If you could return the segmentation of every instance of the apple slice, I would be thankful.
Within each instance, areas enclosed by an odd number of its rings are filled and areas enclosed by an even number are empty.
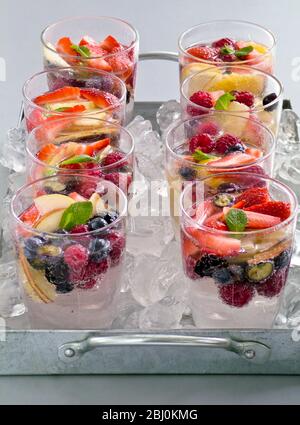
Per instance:
[[[81,105],[84,106],[86,111],[89,111],[95,109],[95,104],[91,101],[87,101],[81,100],[83,101],[77,100],[79,101],[70,100],[72,101],[59,102],[53,103],[49,103],[44,106],[51,111],[56,111],[57,109],[66,108],[72,108],[75,106]]]
[[[68,196],[60,194],[46,194],[48,195],[44,195],[37,197],[34,201],[34,203],[41,216],[44,216],[49,213],[55,210],[64,209],[68,208],[69,206],[75,202],[73,199]]]
[[[49,233],[56,232],[59,228],[59,224],[63,215],[65,211],[65,208],[61,209],[53,210],[49,212],[42,217],[41,218],[36,224],[35,228],[40,231],[45,232],[51,232]],[[72,201],[71,197],[70,200]]]

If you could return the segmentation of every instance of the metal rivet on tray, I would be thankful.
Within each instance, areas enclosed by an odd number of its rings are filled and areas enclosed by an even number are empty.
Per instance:
[[[248,359],[252,359],[254,358],[256,354],[254,350],[252,349],[248,349],[250,350],[245,351],[245,353],[244,353],[246,358]]]
[[[76,356],[75,355],[75,351],[71,348],[67,348],[64,352],[64,355],[69,358],[72,357]]]

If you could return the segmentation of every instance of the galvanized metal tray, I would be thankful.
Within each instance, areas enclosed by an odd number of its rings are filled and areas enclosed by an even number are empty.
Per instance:
[[[32,330],[22,330],[22,318],[7,319],[5,333],[3,329],[0,335],[0,375],[107,374],[300,374],[300,343],[296,343],[291,329],[255,330],[235,330],[210,329],[166,331],[153,333],[130,330],[106,330],[102,331],[78,330],[58,331]],[[156,128],[155,113],[162,102],[136,102],[135,113],[151,120]],[[141,55],[140,59],[164,59],[177,61],[176,54],[169,52],[154,52]]]

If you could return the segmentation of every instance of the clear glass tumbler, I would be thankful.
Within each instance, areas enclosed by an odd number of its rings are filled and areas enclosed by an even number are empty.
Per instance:
[[[78,66],[71,67],[57,68],[52,70],[40,72],[34,75],[25,82],[23,89],[24,112],[25,116],[27,130],[30,131],[37,126],[49,121],[66,116],[75,115],[86,116],[103,119],[122,124],[125,120],[126,106],[126,87],[122,80],[114,75],[104,71]]]
[[[281,83],[276,77],[254,68],[232,64],[224,66],[211,67],[197,73],[193,74],[184,80],[181,86],[181,102],[183,118],[188,118],[193,116],[202,115],[215,110],[224,110],[237,115],[248,116],[258,120],[268,127],[276,137],[279,127],[282,108],[282,102],[283,88]]]
[[[20,188],[12,199],[11,207],[13,230],[24,299],[32,329],[99,329],[109,326],[116,315],[116,303],[122,279],[122,266],[124,259],[126,236],[125,231],[127,203],[125,194],[111,182],[101,181],[94,177],[83,175],[59,175],[38,180]],[[87,199],[81,196],[81,187],[91,187],[91,196]],[[62,187],[65,187],[64,191],[56,190]],[[77,187],[73,187],[76,178]]]
[[[196,326],[203,328],[271,328],[279,308],[281,296],[286,283],[292,252],[297,214],[297,200],[294,193],[285,185],[268,177],[250,173],[232,173],[222,175],[223,180],[228,179],[228,183],[215,187],[215,180],[221,176],[210,176],[199,182],[189,184],[183,192],[180,200],[181,214],[181,240],[183,267],[190,283],[189,292],[190,304]]]
[[[251,66],[272,74],[274,70],[275,52],[276,41],[274,35],[268,30],[256,24],[244,21],[226,20],[221,20],[203,23],[195,26],[182,33],[178,42],[180,67],[180,79],[182,81],[191,74],[202,70],[208,67],[236,63],[234,64]]]
[[[123,80],[127,88],[127,114],[126,118],[130,121],[133,111],[135,86],[136,78],[136,72],[138,57],[139,38],[136,29],[128,23],[118,18],[102,16],[98,17],[80,17],[68,18],[49,25],[41,34],[41,38],[43,50],[44,66],[46,69],[55,67],[79,65],[87,66],[113,73]]]

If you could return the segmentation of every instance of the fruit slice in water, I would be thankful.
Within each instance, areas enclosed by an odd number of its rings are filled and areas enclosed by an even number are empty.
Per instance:
[[[41,215],[43,216],[54,210],[63,209],[63,207],[65,209],[75,202],[75,201],[68,196],[60,194],[46,194],[48,195],[43,195],[36,198],[35,197],[34,203],[36,207],[40,214]]]
[[[274,265],[272,261],[267,261],[265,262],[261,262],[257,264],[253,265],[249,265],[246,271],[248,280],[252,282],[257,283],[261,282],[268,278],[273,273],[274,269]]]
[[[205,252],[213,253],[218,256],[230,256],[237,255],[241,248],[241,241],[230,237],[214,235],[195,228],[188,227],[186,230],[195,240],[201,249]]]

